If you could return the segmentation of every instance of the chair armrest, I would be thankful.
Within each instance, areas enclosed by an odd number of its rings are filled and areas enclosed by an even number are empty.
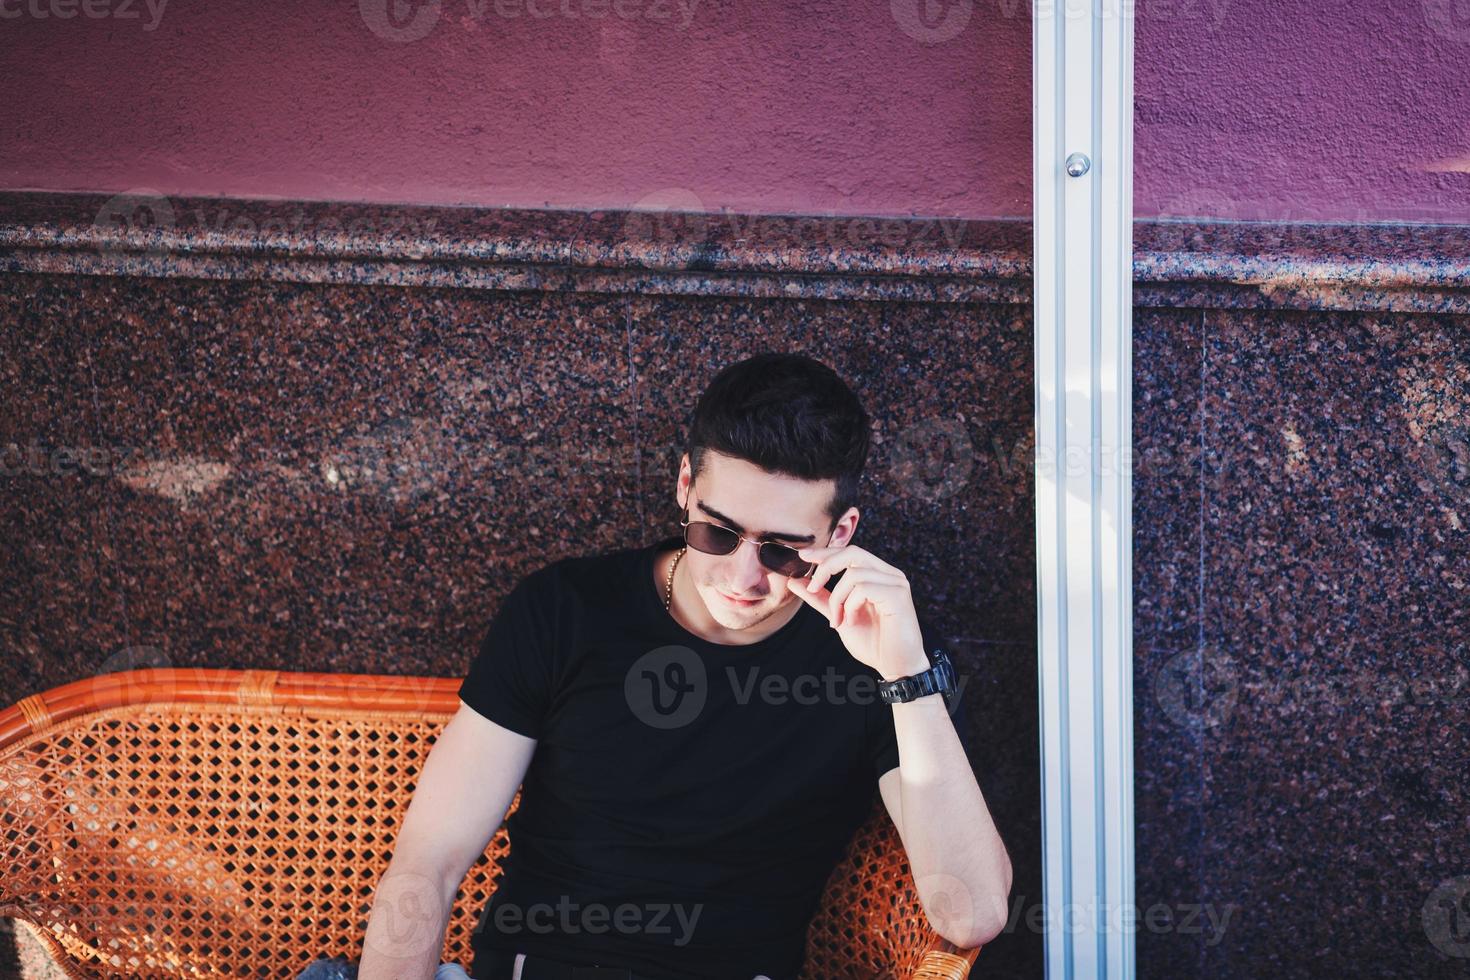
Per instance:
[[[964,949],[942,940],[940,946],[927,951],[912,976],[912,980],[967,980],[979,953],[979,947]]]
[[[850,841],[844,855],[830,875],[817,910],[808,927],[805,966],[800,980],[829,980],[833,977],[882,976],[904,980],[964,980],[979,953],[979,948],[959,948],[934,931],[918,897],[901,840],[880,796],[876,792],[869,814]]]

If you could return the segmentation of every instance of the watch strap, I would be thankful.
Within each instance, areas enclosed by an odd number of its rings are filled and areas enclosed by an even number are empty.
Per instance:
[[[946,705],[951,701],[955,688],[954,668],[942,648],[936,648],[930,654],[931,666],[922,672],[889,681],[879,681],[877,687],[879,698],[888,704],[905,703],[935,693],[943,694]]]

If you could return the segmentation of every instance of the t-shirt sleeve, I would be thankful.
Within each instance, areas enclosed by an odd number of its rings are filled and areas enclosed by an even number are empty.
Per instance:
[[[502,602],[482,638],[477,653],[459,689],[459,698],[476,712],[507,729],[531,738],[540,738],[552,699],[556,651],[554,578],[545,567],[522,578]]]
[[[869,707],[869,752],[875,777],[880,777],[900,764],[894,716],[894,706],[884,702],[875,695]],[[962,740],[965,736],[963,717],[964,706],[963,691],[958,685],[960,666],[955,661],[954,654],[946,649],[957,675],[957,687],[959,694],[949,706],[951,718]],[[920,630],[925,642],[926,655],[936,646],[943,646],[943,636],[920,616]]]

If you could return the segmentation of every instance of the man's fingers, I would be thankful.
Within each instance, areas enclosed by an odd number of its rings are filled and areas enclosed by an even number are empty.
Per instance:
[[[787,579],[787,588],[794,592],[806,603],[814,608],[826,618],[831,619],[828,610],[828,592],[808,592],[804,581],[796,579]]]
[[[847,570],[838,584],[831,589],[831,608],[836,612],[856,585],[867,583],[898,584],[901,580],[901,576],[876,567],[855,567]]]
[[[901,576],[901,571],[860,547],[852,545],[818,548],[810,547],[798,549],[800,556],[816,564],[807,587],[812,592],[820,591],[831,577],[841,571],[859,568],[878,570]]]

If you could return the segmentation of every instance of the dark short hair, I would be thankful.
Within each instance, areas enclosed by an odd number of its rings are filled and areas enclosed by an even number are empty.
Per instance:
[[[810,481],[834,479],[835,493],[827,508],[830,527],[857,501],[859,481],[870,450],[870,420],[856,394],[831,368],[807,355],[767,351],[723,368],[713,379],[696,403],[687,446],[693,477],[700,475],[705,452],[711,450],[752,463],[769,472]]]

